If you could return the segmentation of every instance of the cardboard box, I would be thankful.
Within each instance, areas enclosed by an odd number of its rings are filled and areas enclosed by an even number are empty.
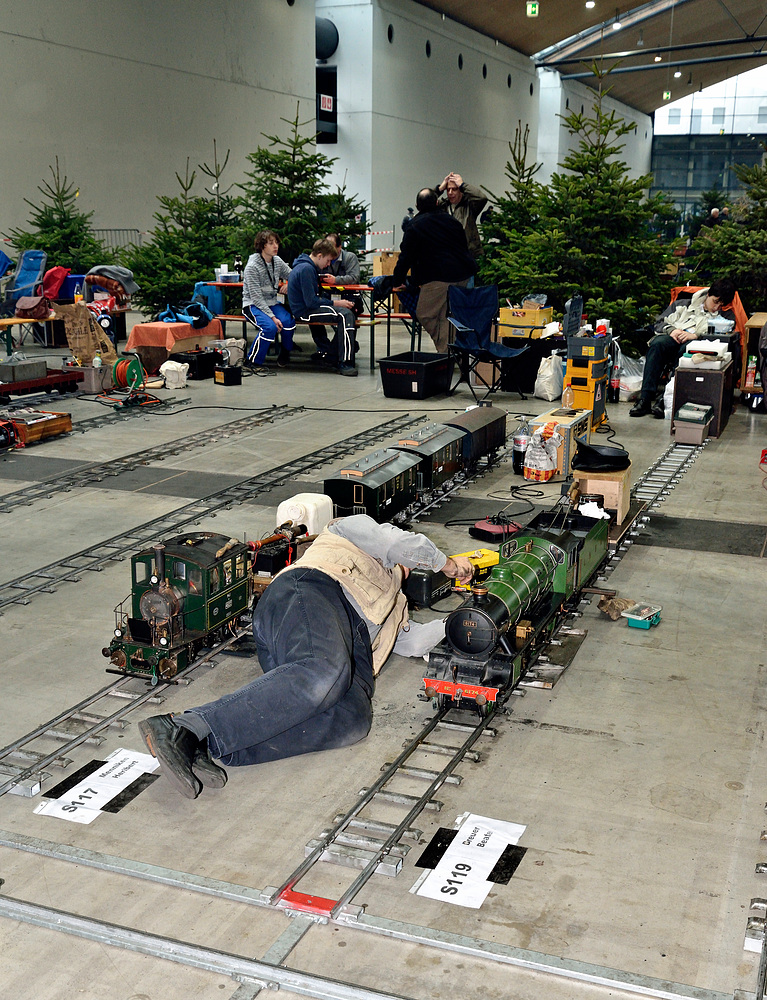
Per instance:
[[[604,507],[609,512],[615,512],[616,524],[621,524],[628,514],[630,503],[630,481],[631,465],[625,469],[617,472],[600,472],[574,471],[574,479],[578,486],[581,494],[601,494],[604,498]]]
[[[576,452],[577,439],[581,437],[587,444],[590,440],[591,428],[591,409],[570,409],[559,407],[555,408],[534,418],[530,422],[531,432],[550,422],[555,422],[564,441],[557,451],[557,474],[568,475],[571,470],[571,464]]]
[[[502,337],[516,336],[535,339],[540,338],[544,327],[553,320],[553,307],[533,309],[515,308],[502,307],[499,311],[499,330],[497,336]]]
[[[392,275],[399,259],[399,251],[383,251],[373,257],[373,276]],[[393,293],[392,300],[392,312],[402,312],[401,305],[397,296]]]

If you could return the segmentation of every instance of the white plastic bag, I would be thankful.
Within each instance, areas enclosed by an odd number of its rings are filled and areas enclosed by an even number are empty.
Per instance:
[[[542,427],[538,427],[533,434],[524,457],[523,475],[525,480],[544,482],[550,480],[556,474],[558,463],[558,449],[562,443],[563,439],[559,432],[559,425],[553,422],[549,422]]]
[[[668,382],[665,388],[663,397],[664,409],[664,418],[670,420],[672,416],[675,381],[675,377],[672,377]]]
[[[228,362],[230,366],[239,366],[242,362],[245,349],[245,338],[228,338],[219,342],[215,342],[212,346],[218,349],[223,349],[228,351]]]
[[[159,370],[165,379],[166,387],[170,389],[176,389],[185,387],[187,383],[187,375],[189,368],[188,364],[168,360],[161,365]]]
[[[563,387],[563,375],[561,358],[557,355],[541,358],[534,389],[534,395],[538,398],[549,401],[561,398]]]

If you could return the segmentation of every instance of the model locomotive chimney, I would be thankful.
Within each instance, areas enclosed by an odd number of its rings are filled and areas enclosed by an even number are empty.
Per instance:
[[[165,580],[165,545],[161,543],[154,546],[155,558],[155,573],[160,584]]]

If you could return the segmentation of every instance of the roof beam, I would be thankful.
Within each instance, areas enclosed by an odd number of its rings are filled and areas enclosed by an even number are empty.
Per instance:
[[[745,45],[762,46],[767,42],[767,35],[761,35],[742,38],[711,40],[674,45],[670,45],[628,50],[600,53],[598,57],[601,60],[632,58],[657,54],[677,52],[702,48],[707,49],[726,46],[741,46]],[[545,63],[547,68],[554,68],[564,65],[582,62],[584,57],[566,59],[559,59]],[[754,48],[753,54],[758,55],[762,54],[759,48]]]
[[[653,63],[630,66],[622,66],[611,69],[607,79],[609,86],[609,78],[615,75],[636,72],[654,70],[665,70],[676,67],[687,67],[699,64],[709,64],[719,62],[736,61],[742,59],[760,59],[767,63],[767,53],[748,53],[713,56],[657,63]],[[577,73],[561,74],[562,80],[584,79],[593,77],[593,71],[588,70]]]
[[[575,55],[591,45],[617,20],[612,18],[534,54],[531,58],[540,66],[547,65],[556,58],[562,59]],[[636,26],[647,20],[690,1],[691,0],[649,0],[651,1],[626,12],[620,19],[622,29]]]

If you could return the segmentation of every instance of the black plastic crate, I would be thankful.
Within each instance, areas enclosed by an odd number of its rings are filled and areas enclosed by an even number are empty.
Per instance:
[[[386,397],[413,399],[421,399],[448,392],[455,362],[448,355],[423,352],[406,352],[379,360],[383,390]]]

